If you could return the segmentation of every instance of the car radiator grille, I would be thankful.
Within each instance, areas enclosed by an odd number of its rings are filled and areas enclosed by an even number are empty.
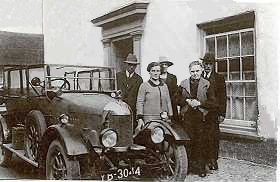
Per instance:
[[[112,118],[112,122],[109,124],[110,128],[114,129],[117,131],[118,135],[118,139],[116,147],[117,146],[121,147],[124,146],[131,146],[133,141],[133,128],[131,116],[127,115],[128,116],[114,116],[113,114]]]

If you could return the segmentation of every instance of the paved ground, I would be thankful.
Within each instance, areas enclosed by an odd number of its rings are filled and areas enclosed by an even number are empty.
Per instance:
[[[197,181],[208,182],[272,182],[276,181],[276,168],[273,168],[269,166],[260,165],[245,161],[242,161],[234,159],[224,158],[220,158],[218,161],[219,166],[219,170],[217,171],[212,172],[208,171],[209,172],[205,178],[202,178],[196,175],[189,175],[185,181],[187,182],[191,181],[192,182],[199,182]]]
[[[262,182],[266,181],[268,182],[272,182],[276,181],[276,169],[268,166],[259,165],[245,161],[241,161],[233,159],[223,158],[218,159],[219,166],[219,170],[212,173],[208,173],[205,178],[201,178],[196,175],[191,175],[187,176],[186,182],[196,182],[200,181],[215,182],[257,182]],[[3,179],[38,179],[35,168],[32,166],[15,157],[14,156],[8,168],[0,167],[0,180]]]

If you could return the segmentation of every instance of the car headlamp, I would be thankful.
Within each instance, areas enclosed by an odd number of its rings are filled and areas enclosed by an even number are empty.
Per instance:
[[[113,92],[111,93],[111,97],[114,98],[121,98],[122,93],[121,90],[117,90],[119,91]]]
[[[164,130],[160,127],[156,127],[152,129],[151,132],[151,138],[153,142],[154,143],[156,144],[161,143],[164,139]]]
[[[62,124],[66,124],[69,123],[69,116],[66,114],[61,114],[58,119],[59,119],[59,120]]]
[[[165,119],[164,120],[168,119],[168,113],[164,111],[165,112],[161,112],[160,115],[161,119]]]
[[[116,93],[114,92],[112,92],[111,95],[112,98],[115,98],[116,97]]]
[[[106,129],[101,132],[100,140],[101,144],[105,147],[112,147],[116,145],[117,143],[117,133],[112,129]]]

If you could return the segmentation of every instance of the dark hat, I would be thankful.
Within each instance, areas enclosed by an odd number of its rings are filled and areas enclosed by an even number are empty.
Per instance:
[[[139,64],[141,63],[137,62],[137,57],[134,55],[130,53],[129,53],[125,61],[124,62],[124,63],[133,64]]]
[[[159,63],[162,64],[167,64],[168,66],[168,67],[173,65],[173,63],[169,61],[169,59],[168,58],[164,56],[160,56],[159,59]]]
[[[215,55],[212,53],[209,52],[205,53],[205,54],[203,58],[199,58],[204,62],[202,63],[210,63],[214,64],[216,62]]]
[[[149,63],[147,67],[147,71],[150,72],[151,68],[155,66],[160,66],[160,63],[158,62],[153,62]]]

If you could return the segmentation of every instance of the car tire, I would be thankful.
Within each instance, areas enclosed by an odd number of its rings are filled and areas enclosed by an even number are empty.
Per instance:
[[[74,179],[80,179],[80,166],[79,161],[75,160],[70,160],[66,153],[64,148],[61,143],[57,140],[54,140],[50,145],[47,153],[46,162],[46,179],[49,180],[53,180]]]
[[[0,115],[0,121],[1,119],[0,126],[0,166],[7,166],[9,163],[12,157],[12,152],[11,152],[5,148],[4,149],[3,145],[5,142],[4,131],[3,122],[6,122],[4,118]]]
[[[42,136],[46,130],[47,126],[46,125],[45,119],[43,115],[40,111],[34,110],[29,112],[25,119],[25,129],[24,144],[25,152],[28,158],[34,161],[37,161],[38,159],[38,154],[39,144]]]
[[[188,161],[187,154],[184,145],[172,144],[170,144],[170,150],[166,152],[165,151],[165,156],[167,156],[166,161],[172,161],[172,163],[167,166],[166,167],[167,170],[162,173],[162,176],[159,177],[159,181],[184,181],[187,175]],[[168,168],[172,168],[173,170],[173,174],[171,175],[167,175],[170,174]]]

